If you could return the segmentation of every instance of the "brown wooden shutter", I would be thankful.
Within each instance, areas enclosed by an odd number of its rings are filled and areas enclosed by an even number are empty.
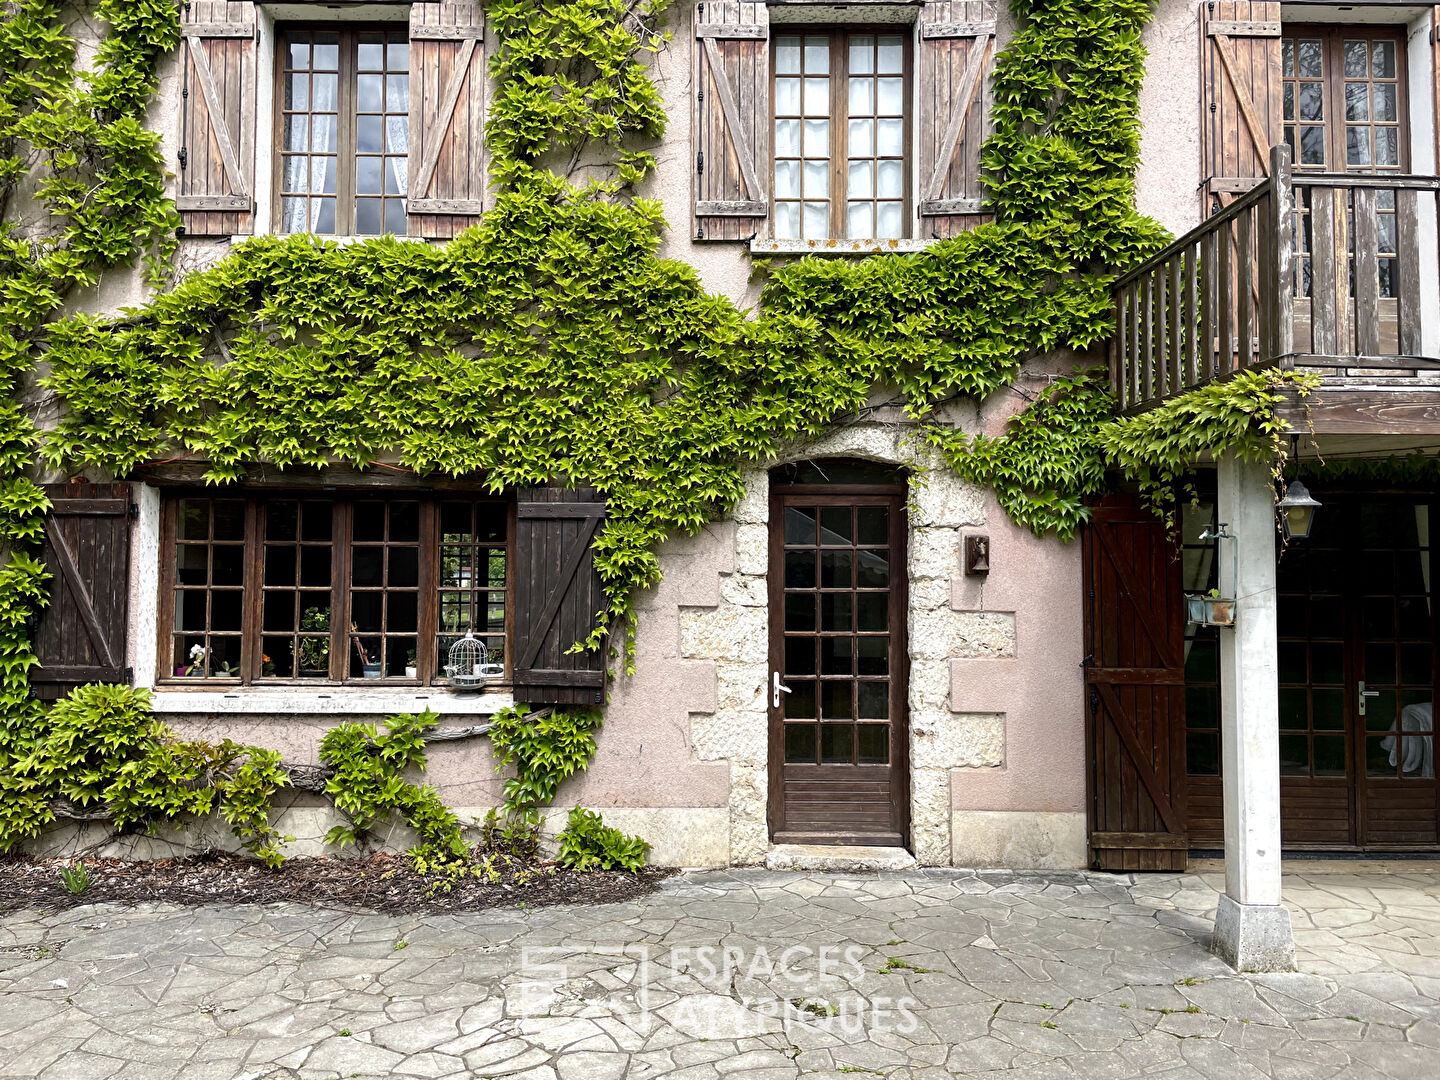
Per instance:
[[[39,614],[33,642],[40,666],[31,671],[32,694],[42,700],[55,700],[80,684],[99,682],[131,682],[127,662],[130,530],[132,510],[131,486],[123,484],[46,485],[43,489],[53,504],[45,519],[43,561],[51,575],[49,603]]]
[[[764,3],[699,2],[693,12],[692,85],[696,92],[692,114],[693,226],[696,240],[745,240],[760,232],[769,213],[770,129],[769,11]]]
[[[446,239],[477,223],[484,210],[488,183],[484,136],[486,75],[484,40],[484,10],[479,0],[460,0],[442,3],[416,3],[411,5],[408,231],[411,236]]]
[[[518,495],[515,558],[515,611],[513,617],[513,675],[515,699],[535,704],[602,704],[605,684],[605,651],[569,653],[571,646],[591,635],[606,601],[594,564],[591,545],[607,510],[603,497],[592,489],[567,490],[556,487],[523,488]]]
[[[924,4],[918,24],[917,57],[918,116],[917,123],[919,237],[953,237],[989,219],[981,213],[983,194],[980,175],[980,151],[990,124],[990,80],[995,52],[996,10],[994,0],[949,0]]]
[[[1188,846],[1185,813],[1184,614],[1179,561],[1163,520],[1133,498],[1115,496],[1098,506],[1083,533],[1083,558],[1086,571],[1087,731],[1091,848],[1096,866],[1109,870],[1185,870]]]
[[[1440,170],[1440,6],[1434,6],[1432,10],[1430,37],[1432,53],[1431,91],[1433,106],[1432,112],[1436,154],[1435,163],[1437,170]]]
[[[1223,2],[1205,0],[1201,3],[1202,75],[1204,93],[1203,140],[1205,192],[1226,204],[1236,195],[1247,191],[1267,177],[1271,148],[1283,139],[1281,67],[1281,4],[1272,0],[1238,0]]]
[[[256,4],[248,2],[201,1],[181,5],[183,48],[180,167],[175,200],[187,235],[253,235],[257,85]]]

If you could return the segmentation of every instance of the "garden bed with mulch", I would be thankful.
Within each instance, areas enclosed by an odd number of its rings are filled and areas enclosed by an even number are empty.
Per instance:
[[[299,903],[390,914],[469,911],[523,905],[528,908],[560,904],[595,904],[627,901],[652,892],[674,870],[647,866],[637,873],[596,871],[582,874],[542,860],[507,860],[498,869],[499,879],[469,875],[447,892],[413,870],[407,856],[379,854],[361,858],[293,858],[276,871],[257,861],[223,853],[142,862],[96,858],[83,859],[90,881],[81,894],[68,891],[60,871],[75,864],[70,860],[16,856],[0,858],[0,915],[27,908],[50,912],[93,903],[161,902],[185,905]]]

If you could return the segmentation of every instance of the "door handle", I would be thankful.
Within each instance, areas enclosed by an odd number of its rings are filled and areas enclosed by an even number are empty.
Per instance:
[[[1358,715],[1362,717],[1367,716],[1367,699],[1373,697],[1379,697],[1380,691],[1366,690],[1366,684],[1363,680],[1358,683]]]
[[[788,694],[792,692],[790,688],[781,683],[781,676],[777,670],[772,673],[772,707],[779,709],[781,702],[781,693]]]

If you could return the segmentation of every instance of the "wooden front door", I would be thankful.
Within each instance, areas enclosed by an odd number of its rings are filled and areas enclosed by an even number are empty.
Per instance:
[[[1095,866],[1111,870],[1184,870],[1187,852],[1184,757],[1184,616],[1177,551],[1163,520],[1133,498],[1116,494],[1095,508],[1083,533],[1086,597],[1086,651],[1088,776],[1090,840]]]
[[[902,846],[908,841],[906,582],[905,489],[876,486],[779,485],[772,487],[770,566],[769,798],[770,831],[773,842]]]

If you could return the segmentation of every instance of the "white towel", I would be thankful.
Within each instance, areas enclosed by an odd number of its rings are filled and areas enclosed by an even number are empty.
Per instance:
[[[1393,735],[1381,739],[1381,748],[1389,752],[1389,762],[1392,767],[1402,764],[1402,774],[1409,777],[1434,778],[1433,741],[1429,734],[1433,729],[1433,714],[1431,702],[1408,705],[1402,709],[1400,731],[1408,733],[1425,733],[1424,738],[1407,738],[1403,740],[1403,765],[1400,758],[1402,751],[1401,740]]]

